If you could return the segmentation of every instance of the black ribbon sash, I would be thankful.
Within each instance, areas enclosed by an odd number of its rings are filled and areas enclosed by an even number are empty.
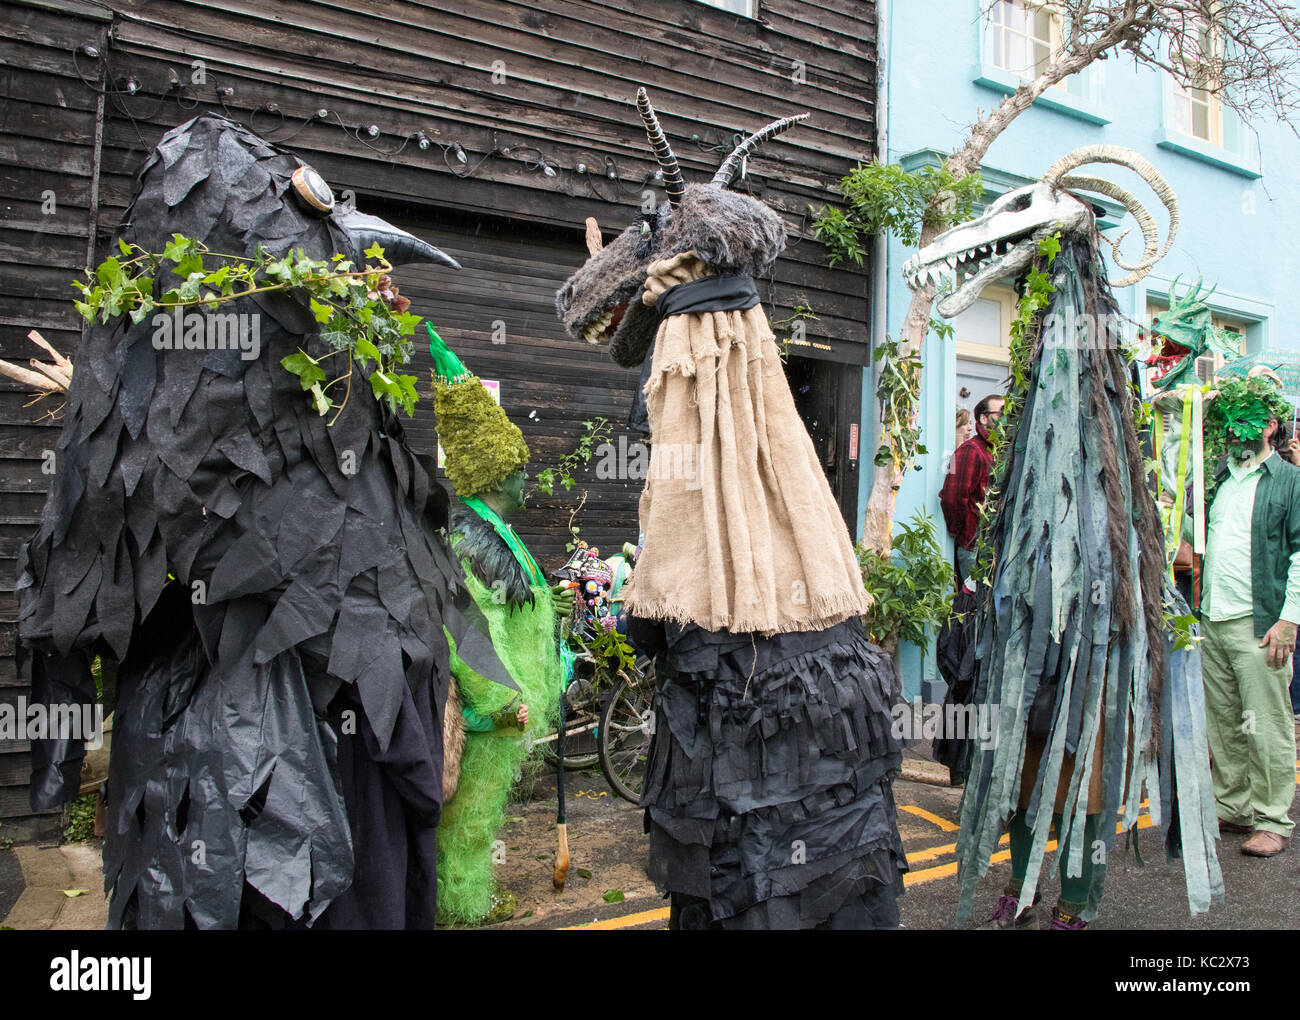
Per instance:
[[[671,315],[736,310],[746,310],[759,304],[760,300],[754,281],[748,274],[731,274],[705,277],[672,287],[659,296],[657,307],[661,320]]]
[[[660,320],[671,315],[749,309],[761,303],[752,277],[747,274],[729,274],[707,277],[674,286],[661,294],[656,304]],[[629,427],[643,434],[650,432],[644,389],[650,378],[655,345],[653,341],[646,353],[628,421]]]

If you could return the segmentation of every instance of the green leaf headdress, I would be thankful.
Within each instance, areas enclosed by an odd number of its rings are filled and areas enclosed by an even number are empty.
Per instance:
[[[1270,419],[1286,420],[1292,416],[1293,410],[1272,381],[1266,377],[1257,376],[1244,379],[1227,380],[1218,385],[1217,394],[1206,409],[1206,422],[1207,440],[1212,436],[1226,440],[1229,433],[1246,442],[1257,442],[1262,435]]]
[[[435,410],[438,436],[446,456],[446,473],[457,495],[463,499],[495,489],[528,462],[530,454],[520,429],[510,421],[503,410],[434,329],[431,323],[426,323],[434,366]]]

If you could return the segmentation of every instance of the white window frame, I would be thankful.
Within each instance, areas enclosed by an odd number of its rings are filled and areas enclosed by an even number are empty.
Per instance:
[[[1109,124],[1111,120],[1100,101],[1101,87],[1104,82],[1105,66],[1101,63],[1095,63],[1048,89],[1034,100],[1033,106],[1055,111],[1098,125]],[[994,12],[985,0],[971,0],[974,14],[978,59],[974,68],[973,83],[1002,94],[1012,94],[1032,73],[1032,67],[1008,68],[994,62],[996,47],[995,34],[1004,31],[1002,23],[994,21]],[[1034,11],[1046,8],[1051,15],[1051,55],[1059,53],[1064,43],[1064,22],[1061,10],[1053,0],[998,0],[1024,8],[1031,19]],[[1003,54],[1003,64],[1013,62]]]
[[[1014,36],[1023,41],[1025,49],[1037,44],[1046,44],[1048,52],[1046,58],[1048,62],[1061,51],[1063,44],[1062,14],[1050,3],[1027,0],[998,0],[989,11],[987,32],[990,45],[987,55],[989,63],[1000,69],[1019,76],[1025,80],[1033,80],[1037,75],[1037,66],[1012,66],[1017,62],[1004,52],[1002,63],[998,58],[998,36]],[[995,20],[995,11],[1004,6],[1008,9],[1017,9],[1023,11],[1026,22],[1026,31],[1022,32],[1005,23]],[[1033,26],[1039,13],[1046,13],[1048,17],[1048,39],[1043,39],[1036,34]],[[1058,82],[1053,87],[1065,90],[1065,82]]]
[[[1010,287],[998,284],[986,287],[979,296],[979,300],[996,301],[1000,309],[999,335],[1002,341],[999,346],[974,341],[962,340],[959,332],[954,334],[955,358],[988,364],[1009,365],[1010,361],[1009,350],[1011,325],[1014,320],[1017,300],[1016,292]]]
[[[751,19],[755,18],[758,0],[694,0],[697,2],[725,12],[734,14]],[[736,9],[741,6],[744,9]]]

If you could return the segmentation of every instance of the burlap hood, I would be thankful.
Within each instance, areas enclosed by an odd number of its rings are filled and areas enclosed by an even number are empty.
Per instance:
[[[648,480],[639,505],[645,544],[633,578],[627,605],[637,616],[696,624],[710,631],[773,633],[821,629],[866,612],[870,604],[846,526],[793,401],[768,319],[760,305],[747,310],[675,315],[665,319],[658,328],[647,395],[653,442]],[[649,309],[669,287],[705,276],[708,269],[693,251],[651,264],[641,303]]]

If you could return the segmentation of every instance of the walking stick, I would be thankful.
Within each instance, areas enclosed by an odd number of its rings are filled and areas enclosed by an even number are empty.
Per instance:
[[[559,702],[558,725],[556,744],[557,774],[557,823],[558,845],[553,874],[553,887],[557,893],[563,893],[570,865],[570,856],[568,847],[565,802],[565,782],[564,771],[567,683],[562,687]],[[557,621],[557,629],[561,646],[566,640],[564,622]],[[577,610],[578,600],[575,593],[575,613]]]
[[[564,768],[565,704],[566,692],[562,691],[559,710],[559,725],[556,743],[557,769],[557,823],[558,845],[553,874],[553,885],[556,892],[563,892],[570,865],[570,857],[567,838],[565,803]]]

